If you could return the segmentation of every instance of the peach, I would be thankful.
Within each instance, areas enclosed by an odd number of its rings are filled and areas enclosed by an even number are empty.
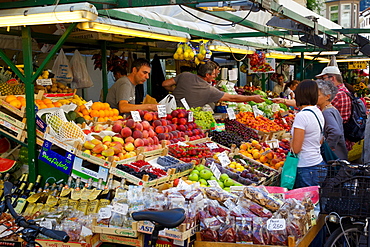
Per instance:
[[[267,158],[271,160],[274,158],[274,153],[272,152],[268,152],[266,155]]]
[[[120,153],[118,153],[119,160],[123,160],[124,158],[124,153],[122,152]]]
[[[154,128],[155,127],[163,125],[162,124],[161,120],[157,120],[159,119],[155,120],[154,120],[152,124]]]
[[[142,133],[142,137],[144,138],[148,138],[149,136],[149,132],[147,130],[143,130]]]
[[[124,142],[123,138],[119,137],[113,136],[112,141],[113,139],[113,143],[119,142],[118,143],[124,144]]]
[[[148,121],[144,121],[141,123],[143,127],[143,130],[149,130],[150,128],[150,123]]]
[[[154,145],[158,145],[159,144],[159,140],[157,136],[154,136],[153,139],[153,143]]]
[[[149,144],[149,140],[147,139],[142,139],[144,143],[144,146],[148,146]]]
[[[161,140],[162,140],[166,139],[166,135],[163,133],[159,133],[158,135],[158,139]]]
[[[261,163],[265,163],[269,160],[268,159],[265,155],[261,155],[259,159]]]
[[[91,151],[95,153],[100,154],[104,149],[105,151],[105,148],[103,144],[97,144]]]
[[[144,142],[143,139],[137,138],[139,139],[135,139],[134,144],[135,147],[139,147],[144,146]]]
[[[122,128],[121,124],[115,123],[112,128],[112,131],[116,133],[121,133]]]
[[[149,143],[147,144],[151,145],[155,142],[154,141],[152,137],[148,137],[147,139]]]
[[[171,120],[173,118],[171,114],[167,114],[166,119],[169,120]],[[170,121],[170,122],[171,122],[172,121]]]
[[[162,119],[160,120],[162,124],[160,125],[165,126],[167,125],[167,120],[166,119]]]
[[[149,137],[154,137],[156,134],[153,129],[149,129],[148,131]]]
[[[84,146],[85,149],[90,150],[94,148],[96,146],[90,141],[86,141],[83,146]]]
[[[125,139],[125,143],[129,143],[127,142],[132,143],[134,142],[134,138],[131,136],[130,136]]]
[[[183,125],[185,125],[187,123],[187,119],[185,118],[179,118],[178,123],[178,124]]]
[[[174,119],[173,117],[171,121],[173,124],[177,124],[178,122],[178,118],[174,117]]]
[[[258,151],[254,151],[252,154],[253,158],[256,160],[260,158],[261,156],[261,155]]]
[[[107,142],[112,142],[112,137],[108,135],[106,136],[104,136],[102,140],[103,143],[109,141]]]
[[[140,123],[136,123],[135,128],[135,130],[143,131],[143,125]]]
[[[177,129],[183,132],[187,130],[186,126],[184,125],[179,125]]]
[[[108,149],[102,151],[101,154],[106,157],[111,156],[112,156],[116,153],[115,152],[112,148],[108,148]]]
[[[123,138],[124,138],[128,137],[132,135],[132,130],[128,127],[124,127],[123,129],[122,127],[121,134]]]
[[[165,130],[163,126],[156,126],[155,128],[155,132],[158,133],[164,133]]]
[[[130,152],[131,151],[135,150],[135,147],[133,143],[129,142],[130,143],[125,143],[125,147],[124,147],[126,151]]]
[[[148,121],[152,121],[153,119],[153,114],[149,112],[148,112],[144,114],[143,119]]]
[[[92,138],[91,143],[95,145],[102,144],[102,141],[101,141],[97,139],[93,139]]]
[[[143,138],[143,134],[142,131],[138,130],[135,130],[132,135],[133,138],[135,139],[139,138]]]
[[[128,119],[126,123],[126,126],[133,129],[133,127],[134,129],[136,124],[135,121],[133,119]]]

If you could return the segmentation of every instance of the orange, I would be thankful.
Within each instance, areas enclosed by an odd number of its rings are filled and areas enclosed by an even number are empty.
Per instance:
[[[81,111],[83,115],[89,115],[89,112],[86,108]]]
[[[99,117],[98,120],[98,122],[106,122],[103,120],[106,120],[102,117]]]
[[[23,105],[25,108],[26,104],[26,102],[27,101],[24,100],[20,101],[23,108]]]
[[[44,109],[48,107],[46,105],[42,103],[43,104],[39,104],[39,109]]]
[[[16,98],[20,101],[24,100],[26,99],[22,96],[17,96]]]
[[[110,106],[109,103],[103,103],[104,109],[107,110],[111,107]]]
[[[22,104],[19,100],[15,99],[11,101],[8,103],[18,109],[20,109],[22,105]]]
[[[63,105],[59,102],[55,102],[53,103],[55,107],[59,107]]]
[[[43,101],[39,99],[36,99],[35,102],[36,104],[40,104],[44,102]]]
[[[43,103],[47,105],[48,104],[52,104],[52,101],[50,99],[47,98],[42,100],[43,102]]]
[[[99,117],[104,118],[105,116],[105,111],[103,110],[99,110]]]
[[[94,102],[91,107],[92,110],[101,110],[102,106],[100,105],[103,103],[99,102]]]
[[[84,111],[82,110],[86,109],[86,106],[84,105],[82,105],[78,107],[80,111]]]
[[[12,95],[8,95],[5,99],[6,102],[9,103],[14,100],[17,100],[16,96]]]
[[[97,110],[91,110],[90,115],[92,117],[99,117],[99,111]]]
[[[46,104],[47,108],[51,108],[55,107],[53,103],[49,104]]]
[[[119,113],[118,109],[112,109],[114,114],[114,116],[118,116],[119,114]]]
[[[85,120],[91,120],[91,117],[89,115],[85,115],[83,116]]]

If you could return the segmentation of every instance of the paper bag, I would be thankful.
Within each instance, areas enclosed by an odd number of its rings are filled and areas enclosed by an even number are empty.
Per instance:
[[[154,98],[147,94],[144,99],[143,102],[143,104],[158,104],[158,103],[155,98]]]

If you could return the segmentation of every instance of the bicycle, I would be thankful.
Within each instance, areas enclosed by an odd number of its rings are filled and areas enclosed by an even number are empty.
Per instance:
[[[370,226],[369,222],[370,216],[370,167],[366,165],[356,164],[351,164],[346,161],[336,161],[320,170],[320,174],[323,179],[320,189],[320,213],[327,214],[326,219],[326,226],[329,231],[330,235],[326,241],[325,247],[337,247],[341,246],[354,247],[370,247]],[[333,232],[330,232],[329,221],[337,227]]]
[[[159,231],[163,230],[166,228],[173,228],[179,226],[185,219],[185,210],[181,208],[174,208],[174,209],[159,211],[140,211],[132,213],[132,218],[136,221],[151,221],[154,225],[153,231],[151,235],[151,239],[150,246],[155,247],[158,239]]]
[[[8,210],[11,215],[15,220],[15,223],[19,226],[23,228],[20,232],[16,232],[21,234],[21,238],[26,242],[26,247],[35,247],[36,245],[41,246],[40,244],[35,241],[38,234],[42,234],[53,239],[61,241],[67,243],[70,237],[64,231],[54,230],[38,226],[33,220],[27,220],[22,216],[18,215],[15,211],[12,205],[11,198],[11,192],[13,184],[9,182],[4,182],[4,195],[5,199],[0,206],[0,215]]]

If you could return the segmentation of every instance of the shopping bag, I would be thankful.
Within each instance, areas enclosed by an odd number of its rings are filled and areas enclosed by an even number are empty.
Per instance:
[[[336,160],[338,159],[338,157],[332,150],[326,141],[325,139],[320,148],[321,150],[321,154],[323,158],[326,163],[329,161]]]
[[[87,67],[85,61],[78,50],[75,50],[74,54],[71,60],[71,65],[73,76],[73,80],[71,84],[71,88],[76,89],[84,88],[88,88],[93,86],[93,83],[91,78],[88,72]]]
[[[297,167],[299,159],[295,153],[289,152],[284,163],[284,164],[281,175],[281,181],[280,186],[288,189],[292,189],[294,187],[296,176],[297,171]]]
[[[73,79],[73,75],[70,64],[63,50],[64,49],[61,49],[56,59],[52,68],[52,72],[54,73],[55,77],[58,82],[71,83]]]
[[[166,110],[167,114],[169,114],[174,110],[175,110],[177,106],[176,101],[174,96],[170,94],[169,93],[166,97],[159,102],[160,105],[166,105]]]

